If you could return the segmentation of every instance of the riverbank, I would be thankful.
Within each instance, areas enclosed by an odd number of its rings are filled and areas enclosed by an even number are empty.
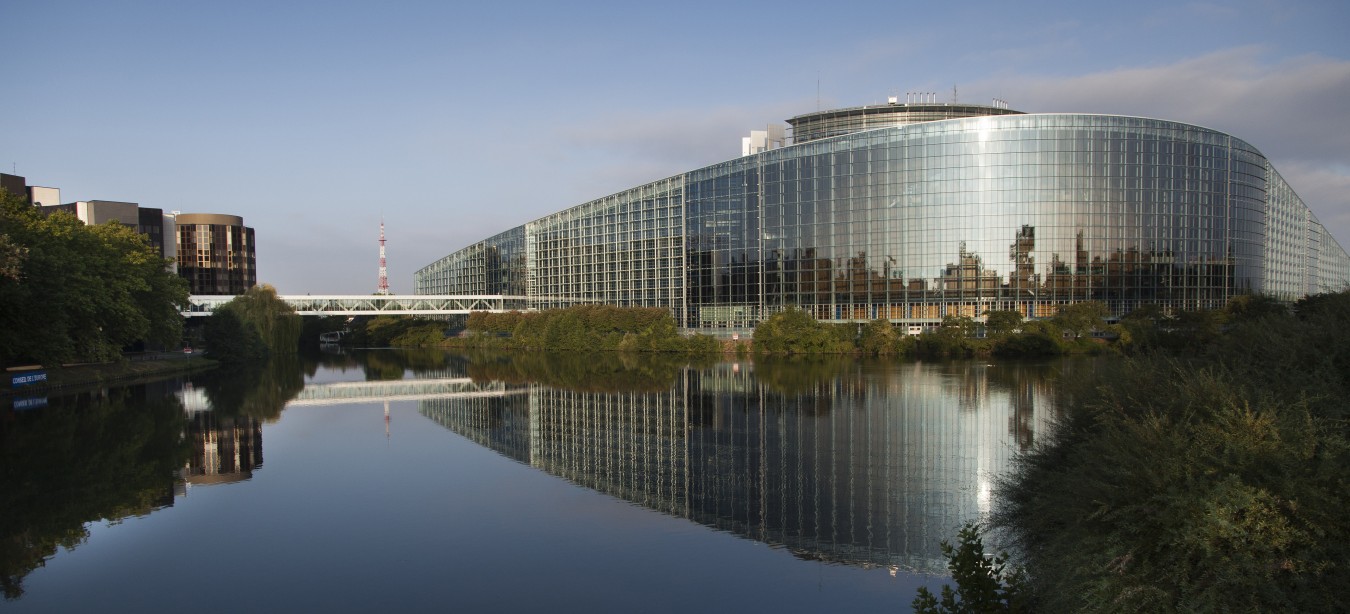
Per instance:
[[[212,369],[219,365],[216,361],[199,356],[166,354],[157,358],[94,364],[71,365],[45,369],[47,376],[46,382],[16,389],[8,388],[0,389],[0,398],[31,395],[88,386],[99,386],[113,383],[126,384],[140,383],[177,375],[195,373]]]

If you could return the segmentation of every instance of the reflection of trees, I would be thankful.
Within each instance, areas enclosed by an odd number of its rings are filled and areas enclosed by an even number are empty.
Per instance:
[[[607,352],[591,354],[565,353],[521,353],[477,354],[469,356],[468,373],[475,381],[499,381],[511,384],[537,383],[572,391],[595,392],[645,392],[669,390],[688,360],[680,356]]]
[[[367,381],[399,380],[404,378],[405,373],[409,371],[416,373],[437,372],[443,371],[451,364],[451,356],[443,349],[410,349],[395,351],[369,351],[363,353]]]
[[[58,547],[75,548],[88,537],[84,523],[144,514],[172,503],[174,471],[182,466],[190,452],[181,437],[184,427],[183,405],[173,396],[147,398],[145,386],[73,397],[38,411],[19,414],[10,422],[0,422],[0,509],[5,514],[0,524],[0,581],[9,600],[22,596],[22,578],[57,552]]]
[[[272,422],[278,418],[286,403],[295,398],[304,387],[304,367],[300,358],[294,354],[274,355],[264,362],[245,365],[231,369],[221,369],[210,374],[202,383],[205,395],[214,411],[229,415],[241,415]]]
[[[852,357],[831,355],[820,356],[759,357],[754,363],[755,377],[762,386],[770,392],[788,396],[802,396],[809,395],[827,402],[836,391],[832,388],[840,375],[857,363]]]

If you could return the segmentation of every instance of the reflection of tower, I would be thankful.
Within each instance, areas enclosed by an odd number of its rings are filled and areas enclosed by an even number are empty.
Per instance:
[[[377,294],[384,295],[388,295],[389,293],[387,274],[385,245],[386,241],[385,237],[383,220],[381,220],[379,242],[380,246],[379,253],[379,277],[377,290]]]
[[[386,399],[384,402],[384,417],[385,431],[386,437],[388,440],[390,433],[389,427],[390,421],[389,401]]]

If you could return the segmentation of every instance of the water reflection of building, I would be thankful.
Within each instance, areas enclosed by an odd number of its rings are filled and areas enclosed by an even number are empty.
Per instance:
[[[262,465],[262,422],[256,419],[244,416],[221,416],[214,412],[196,412],[188,416],[188,439],[192,447],[192,453],[183,472],[186,482],[193,485],[205,485],[243,481],[252,478],[252,471]]]
[[[203,389],[189,386],[176,393],[188,415],[185,437],[193,451],[180,475],[188,485],[207,485],[243,481],[252,478],[252,471],[262,466],[262,421],[252,417],[239,415],[223,415],[213,410]]]
[[[1033,406],[1048,407],[1045,386],[978,364],[958,373],[916,364],[901,373],[890,371],[833,380],[810,394],[776,392],[757,380],[752,368],[689,370],[668,391],[657,393],[589,393],[529,385],[527,395],[423,401],[421,413],[481,445],[575,483],[671,515],[688,518],[714,528],[786,548],[799,557],[866,566],[891,566],[940,573],[945,567],[937,545],[964,523],[989,510],[992,480],[1039,425]]]

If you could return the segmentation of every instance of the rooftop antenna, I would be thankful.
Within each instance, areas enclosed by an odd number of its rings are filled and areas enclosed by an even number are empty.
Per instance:
[[[957,88],[957,87],[954,83],[953,88],[953,97],[952,101],[954,105],[955,104],[958,103]]]
[[[377,294],[382,295],[389,295],[389,290],[387,276],[386,256],[385,245],[386,241],[385,237],[383,216],[381,216],[379,242],[380,246],[379,253],[379,277],[377,290]]]

